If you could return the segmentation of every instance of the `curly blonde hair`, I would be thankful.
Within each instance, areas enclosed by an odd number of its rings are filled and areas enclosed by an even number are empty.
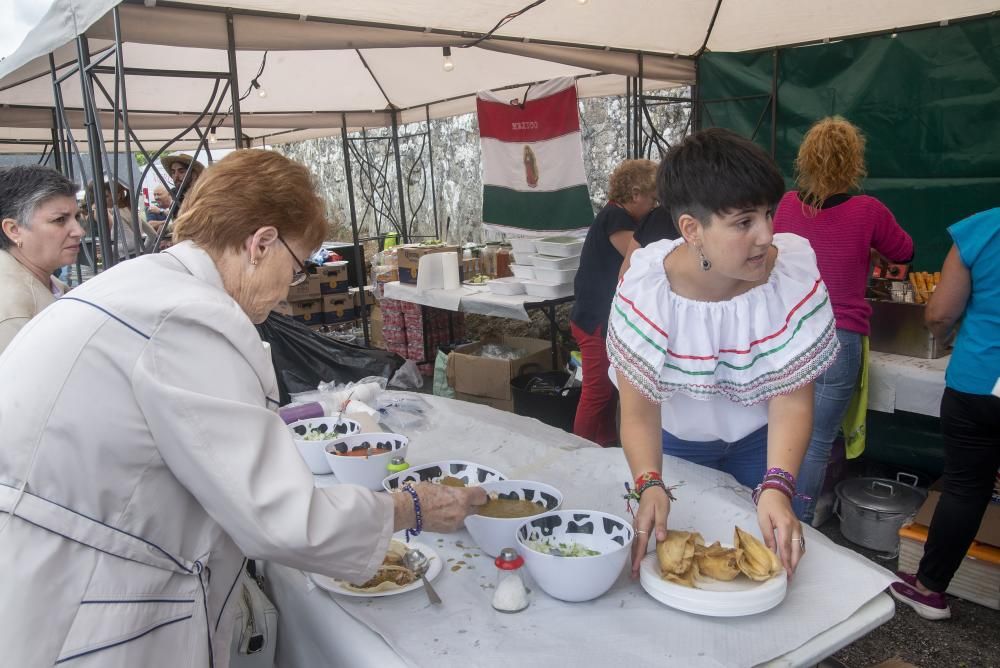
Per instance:
[[[857,127],[839,115],[822,119],[814,124],[807,133],[800,147],[796,161],[797,181],[803,203],[814,211],[819,209],[827,198],[836,194],[858,189],[862,180],[867,174],[864,157],[865,138]]]
[[[622,162],[612,173],[609,180],[609,191],[608,196],[609,200],[625,205],[631,201],[633,188],[643,194],[656,194],[656,172],[657,166],[655,162],[645,159],[634,159]]]

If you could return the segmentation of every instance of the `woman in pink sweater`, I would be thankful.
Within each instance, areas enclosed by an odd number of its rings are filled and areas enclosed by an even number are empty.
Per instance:
[[[835,116],[819,120],[805,136],[796,161],[798,191],[787,192],[781,201],[774,216],[774,231],[794,233],[807,239],[816,253],[820,274],[827,287],[835,316],[840,352],[836,361],[815,383],[813,425],[810,443],[799,475],[798,490],[812,500],[795,500],[795,510],[801,522],[812,524],[816,498],[821,491],[832,446],[857,383],[862,359],[862,337],[869,335],[870,307],[864,298],[872,248],[893,262],[908,262],[913,256],[913,240],[898,224],[889,209],[873,196],[850,193],[859,189],[866,172],[864,157],[865,139],[858,129],[845,119]]]

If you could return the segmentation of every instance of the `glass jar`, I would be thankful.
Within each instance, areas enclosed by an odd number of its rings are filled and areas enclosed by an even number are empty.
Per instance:
[[[503,243],[497,253],[496,258],[496,278],[503,278],[513,275],[509,265],[513,262],[512,248],[511,244]]]
[[[525,579],[524,559],[518,554],[514,548],[503,548],[495,561],[497,572],[496,583],[492,603],[493,608],[500,612],[509,613],[519,612],[527,608],[530,602]]]

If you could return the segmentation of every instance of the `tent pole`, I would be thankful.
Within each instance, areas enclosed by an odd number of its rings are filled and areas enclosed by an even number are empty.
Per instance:
[[[425,114],[427,129],[427,138],[429,155],[430,171],[430,178],[432,194],[432,207],[434,220],[435,238],[440,240],[441,236],[436,201],[436,195],[434,165],[433,140],[429,112],[429,105],[425,105]]]
[[[53,107],[52,112],[52,120],[51,135],[53,144],[52,145],[52,154],[55,167],[57,170],[65,174],[62,163],[60,144],[62,143],[57,129],[58,125],[58,117]]]
[[[391,127],[396,173],[399,202],[400,217],[400,221],[404,243],[409,243],[409,226],[406,219],[406,215],[401,165],[401,159],[399,145],[398,120],[398,110],[392,106],[391,112],[392,123]]]
[[[777,117],[778,93],[778,70],[779,64],[778,49],[774,49],[772,56],[771,106],[771,116],[770,153],[773,160],[776,155]]]
[[[350,152],[346,114],[341,114],[342,122],[341,126],[342,148],[344,156],[344,162],[354,250],[355,262],[355,270],[359,291],[359,298],[361,309],[361,315],[364,337],[366,346],[370,346],[369,319],[365,292],[366,276],[363,252],[360,243],[357,216],[354,198],[354,192],[351,168]]]
[[[105,270],[117,263],[115,244],[109,244],[110,230],[108,226],[107,211],[104,205],[103,178],[104,170],[102,166],[103,139],[98,128],[95,116],[93,93],[88,76],[87,68],[90,62],[86,36],[81,35],[77,37],[77,53],[82,90],[82,97],[85,115],[85,124],[87,133],[88,149],[91,164],[94,195],[95,201],[91,203],[97,219],[98,235]]]
[[[227,50],[229,69],[229,85],[232,102],[233,125],[236,150],[243,147],[243,141],[240,104],[240,93],[238,85],[238,75],[235,48],[234,17],[231,11],[226,11],[227,37]]]
[[[113,17],[115,41],[116,75],[115,79],[120,91],[120,108],[114,111],[121,116],[122,126],[125,143],[125,151],[127,162],[127,185],[129,189],[132,219],[132,224],[137,254],[145,254],[146,246],[141,242],[142,236],[139,215],[139,192],[136,188],[132,165],[133,161],[128,113],[125,72],[122,50],[122,38],[119,9],[117,5],[113,10]],[[115,162],[117,170],[118,158],[117,150],[118,134],[117,125],[118,119],[116,115],[115,141],[116,147]],[[116,90],[116,99],[119,91]]]
[[[625,156],[627,160],[631,155],[631,142],[632,134],[631,125],[632,121],[631,104],[631,76],[626,76],[626,90],[625,94],[626,110],[626,139]]]

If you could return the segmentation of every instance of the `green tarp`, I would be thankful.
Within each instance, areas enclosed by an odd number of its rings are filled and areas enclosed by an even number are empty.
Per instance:
[[[755,141],[771,151],[771,107],[772,73],[777,65],[777,110],[774,154],[791,188],[797,147],[813,121],[837,113],[860,127],[866,136],[868,176],[862,189],[885,203],[914,238],[917,250],[914,267],[930,271],[938,269],[951,244],[945,227],[977,211],[1000,206],[1000,18],[989,18],[929,29],[794,48],[755,53],[707,53],[699,60],[698,71],[700,127],[723,126],[750,137],[756,129]]]

